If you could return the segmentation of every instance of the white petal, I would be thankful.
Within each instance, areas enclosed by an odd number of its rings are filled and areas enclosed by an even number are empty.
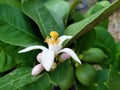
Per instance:
[[[49,50],[54,51],[56,53],[61,50],[62,46],[61,46],[58,44],[53,44],[55,45],[49,44]]]
[[[63,52],[67,53],[76,61],[81,64],[81,61],[80,60],[72,49],[66,48],[63,49],[59,51],[59,53]]]
[[[71,36],[64,35],[60,37],[59,36],[60,41],[59,44],[62,45],[62,44],[65,40],[70,39],[73,37]]]
[[[52,66],[54,61],[54,56],[55,58],[54,53],[54,51],[48,50],[44,51],[42,53],[41,65],[42,64],[46,71],[50,71],[50,70]]]
[[[32,69],[32,73],[30,73],[34,76],[35,76],[41,73],[44,69],[42,65],[40,64],[37,65]]]
[[[55,49],[54,45],[50,44],[48,44],[49,50],[54,51],[55,51]]]
[[[19,51],[19,53],[22,53],[30,51],[36,49],[47,50],[47,48],[43,46],[37,45],[33,46],[30,46],[26,48]]]
[[[62,48],[62,44],[61,46],[59,42],[58,44],[55,45],[55,49],[56,53],[60,51]]]

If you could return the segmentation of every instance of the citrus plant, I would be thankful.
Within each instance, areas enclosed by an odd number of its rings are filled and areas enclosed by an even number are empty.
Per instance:
[[[120,43],[118,42],[116,43],[112,36],[108,31],[109,18],[108,17],[118,9],[120,8],[120,0],[115,0],[112,4],[107,1],[102,1],[98,2],[94,5],[85,13],[81,13],[81,11],[78,11],[74,8],[78,5],[78,0],[74,0],[70,3],[66,0],[0,0],[0,90],[72,90],[73,87],[76,90],[120,90]]]

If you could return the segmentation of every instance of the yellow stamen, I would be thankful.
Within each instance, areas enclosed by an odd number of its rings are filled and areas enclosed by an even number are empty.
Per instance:
[[[56,31],[51,31],[50,34],[51,38],[57,39],[59,35]]]
[[[57,32],[55,31],[51,31],[50,34],[51,38],[49,37],[46,38],[45,42],[47,42],[49,44],[54,44],[52,45],[59,43],[59,41],[58,36],[59,36]]]

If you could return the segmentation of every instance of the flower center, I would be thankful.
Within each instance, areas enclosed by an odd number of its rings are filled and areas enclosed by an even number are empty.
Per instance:
[[[60,35],[55,31],[51,31],[50,33],[50,37],[47,37],[45,41],[46,42],[49,44],[52,44],[53,45],[58,43],[59,41],[58,36]]]

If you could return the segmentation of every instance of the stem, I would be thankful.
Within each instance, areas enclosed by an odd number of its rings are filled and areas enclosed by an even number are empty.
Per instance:
[[[67,22],[69,18],[72,14],[72,13],[79,1],[80,0],[73,0],[70,6],[70,9],[68,13],[64,22],[65,22],[65,28],[67,24]]]
[[[72,13],[79,1],[77,0],[73,0],[73,1],[70,6],[69,17],[70,17]]]

